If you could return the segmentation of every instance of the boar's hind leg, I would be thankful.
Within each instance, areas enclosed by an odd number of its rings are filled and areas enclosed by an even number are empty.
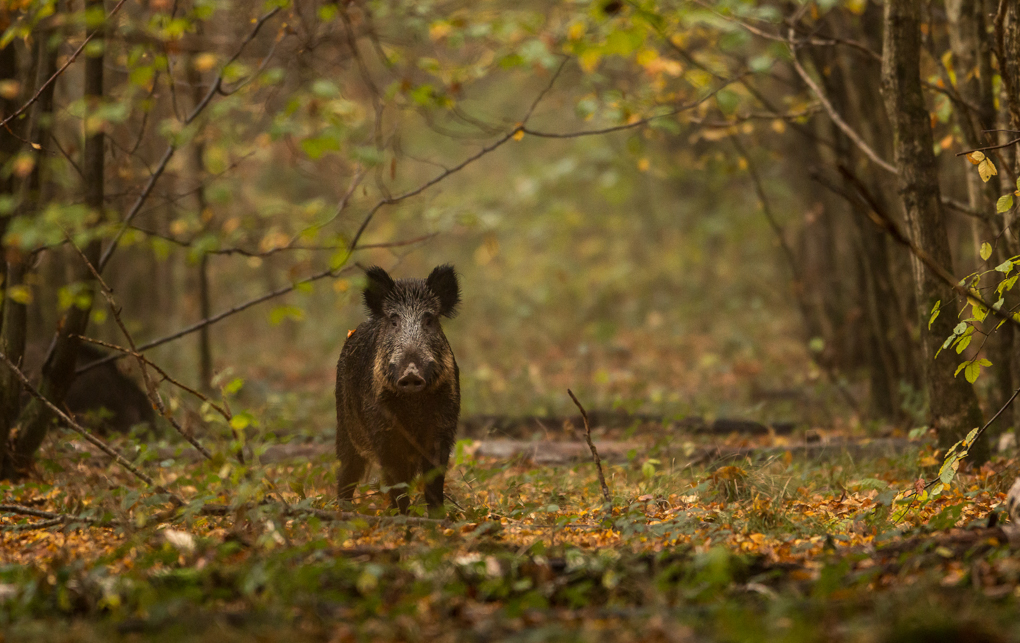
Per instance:
[[[356,450],[345,432],[338,431],[337,438],[337,455],[341,464],[341,468],[338,478],[338,501],[351,501],[355,488],[365,473],[367,462]]]
[[[338,481],[338,499],[342,501],[350,501],[353,497],[354,491],[365,472],[367,461],[359,455],[352,453],[345,459],[341,459],[341,469]]]
[[[452,448],[452,439],[440,438],[436,453],[433,457],[433,461],[424,461],[422,469],[424,474],[425,484],[424,494],[428,506],[430,510],[441,508],[444,504],[445,473],[447,469]]]
[[[391,487],[403,484],[399,487],[390,489],[391,506],[398,509],[401,514],[406,514],[409,508],[412,489],[412,483],[414,479],[414,472],[407,462],[391,462],[383,465],[383,481],[386,486]]]

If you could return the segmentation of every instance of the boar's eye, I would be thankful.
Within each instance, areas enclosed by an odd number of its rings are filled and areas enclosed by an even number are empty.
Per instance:
[[[396,328],[399,324],[399,315],[398,315],[394,313],[389,316],[389,319],[391,323],[392,327]]]
[[[422,321],[423,325],[430,327],[434,324],[435,320],[435,316],[432,314],[427,312],[423,314]]]

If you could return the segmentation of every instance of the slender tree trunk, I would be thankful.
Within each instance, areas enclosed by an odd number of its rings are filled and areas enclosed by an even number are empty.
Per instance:
[[[68,253],[80,281],[86,290],[85,305],[72,305],[59,322],[57,332],[42,368],[39,392],[59,407],[73,381],[79,343],[78,337],[85,332],[90,317],[95,278],[76,253]],[[27,469],[54,420],[52,413],[37,400],[32,399],[26,406],[19,420],[20,427],[15,443],[13,454],[14,476]],[[104,134],[101,128],[89,132],[87,118],[82,163],[84,201],[90,210],[102,213],[104,202],[104,167],[105,155]],[[95,112],[103,98],[103,47],[87,53],[84,65],[84,98],[87,112]],[[93,266],[98,266],[101,248],[99,240],[90,243],[82,250],[86,258]],[[92,41],[104,45],[101,32],[103,25],[99,24],[87,31],[100,31]],[[87,0],[85,9],[103,8],[103,0]]]
[[[196,185],[196,199],[200,217],[203,222],[207,222],[208,204],[202,183],[205,177],[204,158],[204,140],[200,134],[192,146],[192,168]],[[198,342],[200,387],[208,391],[212,389],[212,372],[213,366],[212,349],[209,326],[205,326],[199,332]],[[208,255],[203,254],[198,265],[199,304],[201,320],[211,317],[211,303]],[[188,80],[192,88],[192,101],[197,106],[203,98],[205,90],[202,84],[201,73],[195,68],[193,59],[188,61],[187,70]]]
[[[956,90],[964,101],[954,105],[954,114],[969,148],[979,148],[996,142],[996,138],[984,132],[995,128],[996,114],[993,95],[990,39],[987,34],[983,3],[970,0],[947,0],[946,9],[956,82]],[[993,243],[995,248],[985,267],[990,269],[1020,252],[1012,234],[999,234],[1007,223],[995,215],[995,203],[1003,188],[998,174],[984,183],[977,172],[966,171],[969,207],[984,217],[972,219],[976,241]],[[1000,406],[1013,392],[1015,378],[1013,373],[1014,329],[1008,324],[1001,327],[990,336],[984,351],[997,368],[991,373],[997,382],[990,401],[992,407]],[[1012,424],[1012,416],[1005,416],[1000,424]],[[991,427],[993,436],[1002,431],[997,427]],[[988,330],[994,329],[996,321],[990,324]]]
[[[15,385],[16,380],[6,368],[0,374],[0,477],[10,465],[7,450],[8,438],[19,409],[17,403],[20,387]],[[18,66],[15,45],[13,41],[0,51],[0,79],[14,81],[17,77]],[[19,142],[13,133],[0,128],[0,165],[6,165],[20,147]],[[13,196],[15,183],[13,176],[0,176],[0,193],[8,197]],[[0,350],[18,360],[13,356],[16,351],[17,342],[5,335],[0,337]],[[16,99],[0,98],[1,117],[16,110]],[[13,307],[7,288],[1,304],[3,317],[9,315]],[[3,274],[5,289],[10,279],[5,261],[0,263]],[[5,216],[0,221],[0,239],[6,230],[10,218]],[[6,333],[11,326],[4,322],[1,330]],[[13,253],[5,248],[5,254],[9,256]]]
[[[1006,105],[1008,128],[1014,130],[1020,130],[1020,0],[999,0],[995,21],[996,45],[999,68]],[[1014,387],[1020,383],[1020,352],[1017,348],[1015,338],[1011,366]],[[1020,154],[1016,154],[1016,145],[1005,151],[1007,158],[1014,158],[1014,174],[1020,175]],[[1020,404],[1013,404],[1013,425],[1020,439]],[[1015,208],[1012,213],[1007,213],[1010,222],[1015,224],[1017,217]],[[1006,185],[1003,190],[1011,190],[1016,186]],[[1010,138],[1016,136],[1009,133]]]
[[[914,242],[936,262],[952,272],[951,255],[944,220],[929,114],[924,101],[920,79],[920,0],[898,0],[885,3],[885,26],[883,42],[882,88],[888,115],[893,128],[896,165],[899,171],[900,192],[911,236]],[[927,320],[937,301],[947,305],[954,300],[954,292],[939,281],[915,258],[912,263],[924,359],[924,383],[928,401],[928,420],[938,433],[940,444],[945,448],[961,439],[972,429],[982,424],[982,414],[972,387],[964,378],[954,378],[955,365],[945,357],[938,363],[933,362],[933,357],[955,324],[954,315],[940,314],[929,331]],[[987,461],[989,450],[985,440],[970,451],[975,462]]]

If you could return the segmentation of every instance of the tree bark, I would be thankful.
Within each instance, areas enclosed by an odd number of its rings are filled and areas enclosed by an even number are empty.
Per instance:
[[[85,332],[90,317],[95,278],[76,253],[70,253],[70,260],[74,263],[79,282],[84,284],[87,303],[73,305],[62,315],[57,332],[42,368],[39,392],[56,406],[60,406],[74,379],[80,335]],[[19,418],[19,429],[12,454],[13,471],[4,472],[7,477],[20,475],[30,466],[36,451],[42,443],[55,419],[52,414],[41,402],[33,398],[26,406]],[[100,213],[100,220],[104,204],[105,136],[100,126],[94,131],[88,131],[89,122],[86,117],[86,130],[81,164],[84,201],[90,210]],[[97,48],[86,54],[84,66],[84,96],[87,112],[95,112],[103,98],[103,74],[104,48]],[[100,241],[89,242],[83,250],[86,259],[94,266],[98,266],[101,249]],[[87,31],[98,31],[92,42],[105,45],[102,39],[103,22]],[[103,7],[103,0],[86,0],[86,12]]]
[[[1020,130],[1020,0],[1000,0],[995,19],[996,47],[1003,92],[1005,97],[1007,115],[1005,119],[1009,129]],[[1012,355],[1013,386],[1020,384],[1020,354],[1015,345]],[[1004,151],[1007,157],[1014,159],[1014,174],[1020,175],[1020,156],[1016,152],[1017,145]],[[1014,404],[1012,418],[1016,433],[1020,438],[1020,405]],[[1015,211],[1006,214],[1014,224],[1017,216]],[[1016,186],[1004,185],[1003,190],[1011,190]],[[1010,139],[1016,135],[1009,133]]]
[[[995,137],[982,133],[997,127],[992,82],[991,50],[982,3],[969,0],[946,0],[948,30],[956,79],[956,89],[963,101],[954,104],[954,115],[969,148],[973,149],[996,143]],[[975,171],[966,171],[969,207],[984,217],[971,219],[976,247],[986,241],[994,244],[995,249],[986,263],[987,270],[1020,253],[1012,233],[999,235],[1006,222],[995,214],[995,204],[1003,188],[998,174],[985,183]],[[1012,395],[1016,378],[1013,371],[1014,327],[1007,324],[992,332],[984,351],[997,368],[990,373],[996,382],[989,404],[996,409]],[[1013,424],[1013,416],[1005,414],[996,427],[991,427],[993,436],[1001,432],[1001,424]],[[989,320],[988,331],[992,331],[998,322]],[[1002,275],[993,272],[1001,281]]]
[[[196,202],[201,220],[207,222],[208,203],[202,183],[205,177],[204,156],[205,147],[203,138],[200,134],[194,142],[192,149],[192,169],[196,186]],[[207,326],[199,330],[198,348],[200,388],[211,392],[213,363],[211,337],[211,329]],[[211,316],[211,302],[208,254],[203,254],[198,263],[198,275],[200,318],[205,320]],[[205,92],[200,72],[195,68],[193,56],[188,62],[187,68],[188,80],[191,85],[193,104],[197,106],[201,101]]]
[[[882,90],[893,133],[895,156],[901,196],[910,234],[914,242],[937,262],[952,273],[952,264],[941,199],[929,113],[924,100],[920,78],[920,53],[921,33],[919,0],[899,0],[885,3],[882,67]],[[947,336],[952,334],[955,318],[944,311],[928,329],[928,317],[938,301],[945,305],[954,301],[954,292],[927,271],[919,260],[914,257],[912,267],[921,329],[924,386],[928,402],[928,421],[937,431],[941,446],[948,447],[982,424],[982,414],[972,386],[962,377],[954,377],[955,365],[945,357],[939,364],[932,359]],[[985,462],[989,453],[986,440],[971,449],[973,462]]]
[[[0,477],[8,466],[9,458],[7,447],[9,435],[18,412],[17,401],[21,386],[15,386],[16,378],[5,368],[0,375]],[[17,79],[18,66],[15,45],[13,41],[0,51],[0,80]],[[12,132],[0,128],[0,165],[6,165],[20,147],[20,143]],[[13,175],[0,176],[0,195],[13,196],[15,183]],[[0,108],[5,116],[16,109],[16,99],[0,98]],[[6,354],[12,354],[17,342],[9,342],[7,336],[0,336],[0,349]],[[1,305],[3,316],[8,315],[13,307],[6,289]],[[1,275],[6,288],[10,278],[5,262],[0,263],[0,268],[5,274]],[[6,230],[10,217],[5,215],[0,221],[0,239]],[[4,322],[2,330],[7,331],[10,326]],[[10,254],[6,249],[4,254]]]

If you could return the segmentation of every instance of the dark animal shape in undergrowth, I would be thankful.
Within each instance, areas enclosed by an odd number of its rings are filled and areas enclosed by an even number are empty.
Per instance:
[[[134,425],[147,424],[151,431],[155,429],[154,412],[150,401],[136,382],[118,369],[116,362],[109,362],[77,374],[63,402],[81,424],[101,435],[111,432],[127,433]],[[108,356],[106,352],[82,342],[77,355],[77,367],[83,366]]]
[[[426,279],[393,279],[380,267],[369,268],[363,299],[370,317],[349,334],[338,359],[336,387],[337,419],[336,450],[341,466],[338,482],[338,499],[351,500],[355,487],[364,474],[369,460],[380,463],[385,486],[408,484],[418,476],[424,477],[424,495],[430,511],[440,510],[444,502],[445,472],[455,439],[460,407],[459,369],[440,323],[440,317],[454,317],[460,298],[458,279],[452,265],[437,266]],[[409,487],[390,489],[392,504],[405,514],[410,502]]]

